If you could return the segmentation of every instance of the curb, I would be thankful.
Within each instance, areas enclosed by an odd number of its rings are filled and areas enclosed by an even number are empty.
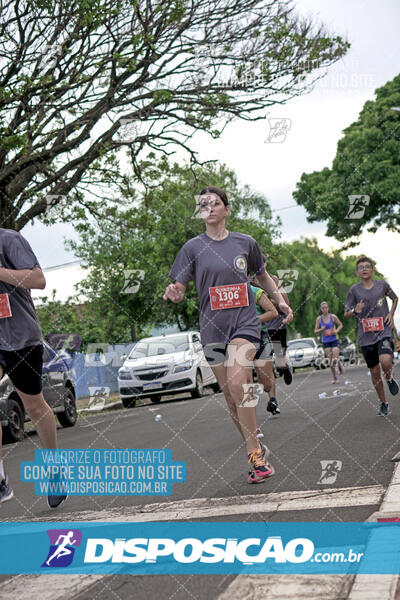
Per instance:
[[[346,600],[395,600],[399,575],[398,574],[380,575],[375,575],[357,574],[355,578],[349,594]],[[397,462],[389,485],[384,496],[382,503],[378,511],[371,514],[366,522],[377,522],[382,519],[386,519],[391,520],[400,518],[400,463]]]

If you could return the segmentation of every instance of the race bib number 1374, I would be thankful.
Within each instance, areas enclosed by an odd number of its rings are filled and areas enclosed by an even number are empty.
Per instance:
[[[365,333],[370,332],[382,331],[384,329],[383,318],[384,317],[373,317],[371,318],[366,318],[362,319],[362,321],[363,329]]]
[[[3,318],[11,317],[12,316],[10,304],[9,299],[9,297],[7,293],[2,293],[4,294],[0,294],[0,319]]]
[[[211,306],[211,310],[217,310],[247,306],[249,305],[247,285],[248,284],[243,283],[239,284],[235,284],[223,286],[209,287],[209,293]]]

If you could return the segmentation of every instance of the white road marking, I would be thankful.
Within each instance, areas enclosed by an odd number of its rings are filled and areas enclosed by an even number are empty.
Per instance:
[[[76,521],[109,522],[127,521],[140,522],[189,520],[200,518],[206,519],[225,515],[255,514],[263,512],[297,511],[356,506],[372,506],[380,503],[385,491],[382,485],[371,486],[282,492],[234,497],[189,499],[170,502],[164,502],[132,506],[125,506],[93,511],[79,511],[66,514],[57,510],[46,520],[53,521]],[[43,517],[39,517],[31,521],[43,521]]]

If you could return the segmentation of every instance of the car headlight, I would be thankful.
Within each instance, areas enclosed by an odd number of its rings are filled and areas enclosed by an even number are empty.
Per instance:
[[[174,373],[185,371],[191,369],[193,365],[193,361],[191,360],[176,366],[174,370]]]
[[[129,369],[120,369],[118,373],[118,375],[119,379],[124,380],[130,380],[132,377]]]

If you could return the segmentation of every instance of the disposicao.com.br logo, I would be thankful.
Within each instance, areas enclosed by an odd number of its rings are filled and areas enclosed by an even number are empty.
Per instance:
[[[210,538],[203,541],[197,538],[184,538],[177,541],[169,538],[119,538],[115,539],[91,538],[87,540],[84,558],[84,563],[105,563],[109,561],[113,563],[155,563],[168,557],[179,564],[208,563],[233,563],[237,561],[246,565],[264,563],[268,560],[278,563],[303,563],[309,561],[314,556],[314,543],[308,538],[294,538],[284,544],[280,536],[271,536],[263,540],[259,538],[248,538],[243,540],[224,538]]]

